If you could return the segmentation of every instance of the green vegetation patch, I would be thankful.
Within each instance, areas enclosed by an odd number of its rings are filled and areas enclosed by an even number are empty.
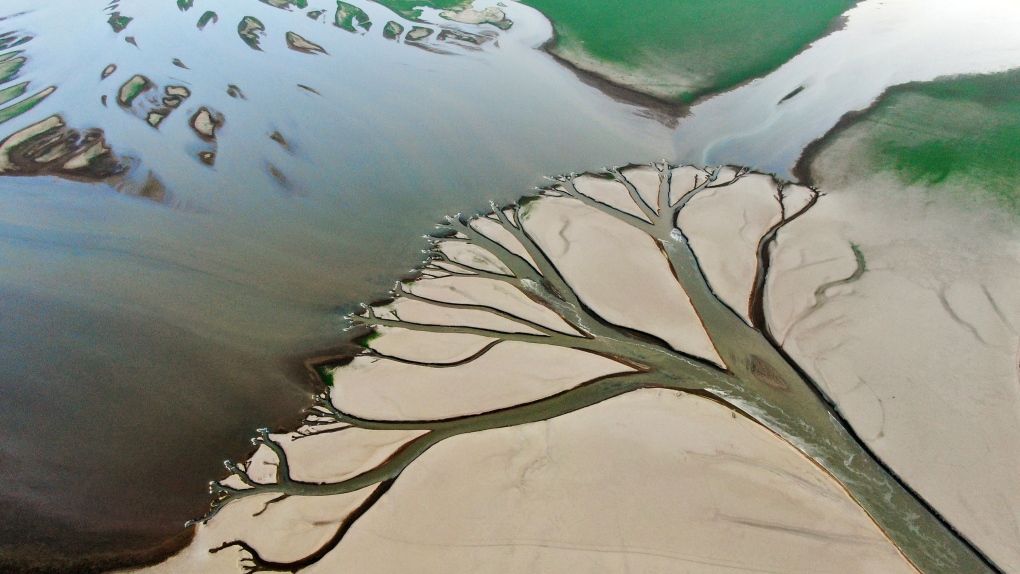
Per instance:
[[[350,32],[357,32],[356,26],[368,31],[372,24],[368,15],[364,10],[354,5],[338,0],[334,24],[339,27]]]
[[[334,383],[334,371],[330,368],[320,366],[315,368],[316,371],[323,383],[328,387],[332,387]]]
[[[1020,214],[1020,69],[997,74],[980,75],[904,85],[889,90],[861,120],[866,132],[864,145],[867,161],[873,169],[894,172],[905,183],[935,186],[951,180],[965,180],[967,187],[984,189],[1010,210]]]
[[[113,12],[109,18],[108,22],[115,33],[118,33],[125,29],[129,23],[133,18],[132,17],[124,16],[119,12]]]
[[[51,86],[21,101],[4,108],[0,109],[0,123],[3,123],[11,119],[28,111],[57,89]]]
[[[620,75],[619,79],[637,90],[676,101],[689,102],[703,94],[725,90],[748,79],[766,74],[788,60],[805,46],[828,31],[836,19],[854,3],[848,0],[765,0],[757,2],[742,0],[634,0],[624,3],[607,0],[524,0],[527,4],[540,10],[553,21],[558,35],[552,50],[558,56],[597,73],[604,72],[587,61],[594,60],[609,65],[606,75]]]
[[[19,84],[0,90],[0,105],[4,104],[23,95],[28,85],[28,82],[24,82]]]
[[[218,15],[213,11],[205,11],[199,19],[197,23],[198,30],[203,30],[210,22],[215,23],[218,21]]]
[[[754,2],[743,0],[574,0],[522,0],[526,4],[540,10],[553,22],[557,36],[549,50],[574,65],[632,89],[673,102],[690,102],[702,95],[727,89],[751,78],[762,76],[775,69],[834,26],[839,16],[853,5],[853,0],[765,0]],[[421,17],[420,6],[454,10],[470,3],[454,0],[377,0],[382,4],[412,21]]]
[[[0,50],[5,50],[9,48],[19,46],[24,44],[33,38],[30,36],[25,36],[19,37],[15,32],[8,32],[0,36]]]
[[[25,57],[21,56],[16,57],[11,57],[0,59],[0,84],[9,81],[15,77],[26,62]],[[18,52],[12,52],[9,54],[18,54]]]
[[[238,34],[241,38],[250,48],[261,51],[260,45],[260,36],[264,35],[265,27],[261,21],[252,16],[245,16],[239,23],[237,28]]]
[[[123,107],[127,108],[132,106],[136,98],[142,93],[151,89],[155,89],[156,85],[146,77],[141,75],[134,75],[122,85],[118,92],[118,103]]]
[[[386,39],[395,40],[399,38],[402,34],[404,29],[402,25],[398,23],[393,21],[388,21],[383,30],[383,35]]]

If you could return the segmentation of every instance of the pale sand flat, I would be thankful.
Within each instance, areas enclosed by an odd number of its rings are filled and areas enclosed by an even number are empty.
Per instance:
[[[692,190],[699,185],[703,184],[711,174],[704,169],[691,166],[682,166],[672,170],[670,193],[670,204],[672,205],[679,201],[684,194]]]
[[[645,221],[649,221],[630,197],[629,193],[624,185],[610,176],[599,176],[588,174],[583,174],[574,178],[573,183],[577,191],[601,203],[605,204],[618,210],[635,216]]]
[[[775,181],[769,176],[761,174],[749,174],[726,186],[705,189],[694,196],[679,214],[678,225],[688,239],[703,272],[716,295],[749,324],[749,301],[757,269],[757,247],[760,239],[770,228],[781,220],[781,208]]]
[[[422,275],[428,277],[436,278],[450,276],[452,273],[435,268],[430,267],[426,267],[421,270]]]
[[[549,421],[458,436],[436,445],[411,465],[379,503],[354,525],[336,550],[307,570],[307,574],[388,572],[485,573],[721,573],[768,572],[790,574],[827,572],[900,574],[915,572],[877,527],[835,481],[781,439],[761,427],[704,398],[645,389]]]
[[[494,255],[488,251],[476,245],[464,242],[454,241],[441,241],[440,246],[441,251],[454,262],[479,270],[508,275],[512,274],[508,268]]]
[[[537,265],[531,256],[517,238],[509,231],[496,221],[488,217],[474,219],[469,225],[485,236],[501,245],[511,252],[521,257],[533,267],[537,269]]]
[[[921,188],[906,188],[889,176],[870,176],[848,181],[839,177],[847,166],[837,165],[823,171],[820,186],[826,193],[813,208],[781,232],[768,291],[768,311],[788,352],[831,396],[858,433],[901,477],[1005,571],[1020,572],[1020,425],[1020,378],[1017,371],[1020,320],[1020,242],[1015,223],[996,216],[994,207],[956,204]],[[856,267],[850,243],[859,245],[868,265],[860,281],[827,290],[827,301],[813,312],[814,290],[819,283],[848,277]],[[973,190],[961,189],[953,197],[974,197]],[[842,149],[822,157],[840,157]]]
[[[347,427],[339,431],[302,436],[292,433],[271,436],[286,452],[293,479],[308,482],[339,482],[379,466],[395,452],[415,438],[423,435],[426,431],[368,430],[355,427]],[[258,482],[273,483],[279,458],[268,447],[262,445],[251,458],[247,471],[250,477]]]
[[[612,323],[648,333],[664,340],[676,350],[722,364],[722,360],[718,355],[687,296],[672,273],[667,260],[650,236],[625,223],[572,199],[546,198],[524,213],[524,226],[549,256],[582,301],[600,316]]]
[[[441,12],[440,17],[460,23],[469,24],[495,23],[503,21],[506,17],[504,11],[497,7],[493,6],[480,11],[471,8],[467,8],[456,11],[450,10]]]
[[[375,491],[375,486],[346,494],[315,497],[293,497],[265,506],[266,502],[274,498],[272,493],[254,495],[231,503],[206,524],[198,527],[194,541],[179,554],[160,564],[136,571],[152,574],[180,574],[184,573],[229,574],[242,573],[241,560],[248,555],[235,547],[215,553],[208,552],[226,542],[242,539],[258,550],[265,560],[288,561],[298,560],[316,551],[334,535],[343,520]],[[253,516],[264,508],[266,510],[257,516]]]
[[[414,282],[404,288],[412,294],[432,300],[450,303],[478,305],[499,309],[512,315],[557,331],[572,335],[580,334],[550,309],[535,302],[517,288],[502,281],[478,277],[450,277],[441,279],[432,279]]]
[[[550,396],[605,375],[630,371],[630,367],[594,354],[566,348],[504,340],[470,363],[453,368],[430,367],[362,356],[357,357],[348,365],[335,369],[331,400],[338,409],[352,415],[375,420],[434,420],[474,414],[522,404]]]
[[[469,334],[451,333],[439,333],[416,331],[394,327],[377,327],[376,332],[380,335],[367,343],[372,349],[383,355],[416,362],[440,364],[453,363],[468,359],[496,340],[492,338]]]
[[[714,169],[715,179],[710,186],[717,187],[733,183],[742,170],[743,169],[735,166],[724,166]]]
[[[464,326],[481,328],[511,333],[542,334],[537,330],[512,320],[504,318],[483,310],[446,308],[420,301],[405,299],[399,299],[391,304],[378,308],[376,312],[380,317],[389,318],[399,318],[405,322],[431,325]]]
[[[637,190],[640,196],[648,206],[654,210],[658,210],[658,196],[660,184],[659,171],[653,166],[643,165],[641,166],[636,166],[621,170],[620,172]]]

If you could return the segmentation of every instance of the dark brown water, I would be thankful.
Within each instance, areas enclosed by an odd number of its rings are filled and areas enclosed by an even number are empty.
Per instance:
[[[506,9],[516,24],[477,51],[442,45],[447,55],[383,38],[383,22],[400,18],[371,3],[364,6],[378,25],[362,35],[258,2],[214,2],[183,12],[171,0],[121,2],[115,10],[134,19],[119,34],[110,27],[105,1],[6,4],[1,15],[28,12],[0,22],[0,27],[32,36],[20,78],[36,90],[53,84],[59,89],[34,109],[0,126],[2,137],[59,112],[73,129],[101,128],[114,153],[134,163],[127,180],[139,182],[151,174],[167,189],[160,201],[131,196],[101,183],[78,183],[50,177],[0,178],[0,560],[44,558],[68,571],[85,571],[72,562],[88,554],[150,548],[205,511],[207,481],[223,475],[221,460],[242,458],[254,429],[290,421],[309,397],[300,359],[337,344],[344,310],[375,297],[420,259],[421,235],[446,213],[484,208],[488,200],[517,197],[549,174],[672,156],[671,130],[584,84],[536,48],[552,33],[546,20],[523,5]],[[119,88],[136,73],[158,85],[186,86],[192,95],[156,128],[113,103]],[[203,105],[225,116],[213,145],[195,136],[187,121]],[[259,52],[237,37],[237,22],[252,14],[267,26]],[[322,46],[329,56],[290,51],[282,39],[288,30]],[[219,20],[200,31],[195,23],[204,10],[217,10]],[[198,152],[216,150],[215,166],[202,164]],[[246,99],[231,97],[227,85],[238,85]],[[101,72],[113,62],[118,70],[104,80]],[[279,131],[287,145],[269,137]]]

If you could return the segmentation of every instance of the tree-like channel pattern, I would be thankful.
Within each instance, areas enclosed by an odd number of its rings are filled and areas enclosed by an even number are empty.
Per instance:
[[[244,463],[226,462],[230,476],[210,485],[217,498],[209,515],[199,522],[196,542],[208,556],[231,554],[246,572],[300,572],[343,550],[341,542],[357,523],[374,510],[432,448],[457,437],[551,421],[649,390],[687,395],[709,402],[797,451],[843,490],[829,498],[844,496],[896,547],[908,568],[927,573],[996,572],[997,568],[947,524],[863,445],[827,398],[772,337],[766,311],[770,254],[780,229],[812,208],[821,194],[809,187],[786,183],[748,169],[726,166],[710,169],[656,163],[557,177],[535,194],[475,217],[451,216],[432,237],[428,257],[414,277],[397,283],[389,299],[369,305],[350,317],[363,350],[324,370],[327,386],[297,432],[278,434],[260,430],[254,455]],[[865,255],[853,245],[859,268],[846,278],[818,287],[819,299],[831,285],[851,284],[866,272]]]

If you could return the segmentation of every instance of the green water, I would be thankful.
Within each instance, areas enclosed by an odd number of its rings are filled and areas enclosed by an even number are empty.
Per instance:
[[[1011,211],[1020,214],[1020,70],[1009,72],[909,84],[889,91],[863,119],[867,131],[867,161],[877,169],[894,172],[906,183],[918,183],[932,186],[949,182],[966,183],[968,187],[982,190]]]
[[[751,3],[743,0],[634,0],[624,3],[607,0],[523,0],[526,4],[539,10],[553,22],[557,37],[551,49],[556,54],[575,63],[579,54],[624,69],[640,78],[621,82],[630,88],[680,102],[690,102],[702,95],[722,91],[752,78],[761,76],[778,67],[814,40],[824,35],[853,3],[848,0],[776,0]],[[420,5],[448,10],[465,4],[457,0],[378,0],[382,4],[410,19],[420,17]],[[683,76],[686,87],[676,86],[676,81],[660,84],[654,78],[665,76]]]

